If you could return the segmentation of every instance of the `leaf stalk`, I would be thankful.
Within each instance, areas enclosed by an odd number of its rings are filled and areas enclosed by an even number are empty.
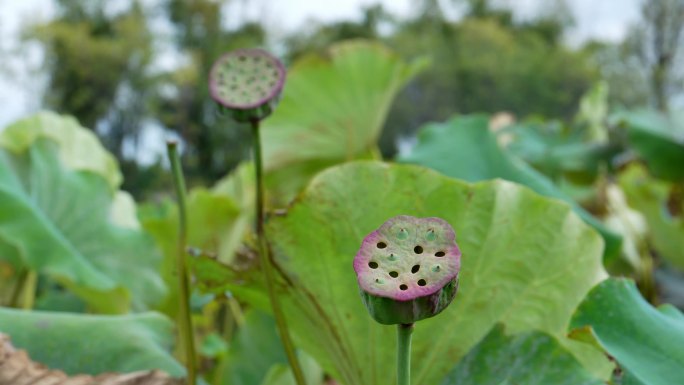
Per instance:
[[[177,147],[177,141],[167,141],[167,153],[171,166],[177,199],[179,217],[178,232],[177,266],[178,286],[180,298],[178,320],[180,337],[183,344],[187,374],[188,385],[195,385],[197,375],[195,366],[197,361],[195,350],[194,332],[192,323],[190,307],[190,293],[187,264],[186,265],[187,233],[186,188]]]
[[[277,327],[286,355],[294,376],[295,380],[298,385],[306,385],[303,373],[294,349],[285,318],[275,288],[275,282],[271,262],[270,251],[265,231],[263,172],[262,153],[260,133],[260,124],[259,120],[251,120],[251,126],[253,131],[254,143],[254,155],[256,179],[256,235],[257,233],[260,262],[264,275],[267,289]]]

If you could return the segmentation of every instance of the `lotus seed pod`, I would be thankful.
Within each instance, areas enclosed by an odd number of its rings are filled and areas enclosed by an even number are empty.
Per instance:
[[[381,324],[408,324],[437,315],[451,303],[457,291],[461,252],[455,240],[455,232],[447,222],[439,218],[419,218],[403,215],[389,219],[380,228],[366,236],[355,258],[353,264],[362,298],[372,317]]]
[[[241,122],[256,121],[260,120],[271,114],[277,103],[285,81],[286,70],[280,61],[262,49],[243,49],[228,53],[218,59],[211,69],[209,77],[209,87],[212,98],[223,108],[232,112],[234,119]]]

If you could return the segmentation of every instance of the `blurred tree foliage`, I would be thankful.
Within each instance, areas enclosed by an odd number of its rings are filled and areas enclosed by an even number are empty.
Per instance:
[[[361,20],[356,24],[348,21],[329,24],[293,37],[288,41],[290,54],[295,57],[302,52],[320,49],[334,42],[351,38],[379,38],[406,57],[432,54],[432,66],[404,89],[394,104],[381,139],[381,147],[385,155],[391,155],[396,151],[395,144],[398,137],[412,135],[417,127],[428,121],[444,120],[455,112],[463,113],[509,111],[519,116],[536,115],[570,117],[575,112],[578,99],[599,77],[599,72],[590,61],[590,52],[570,50],[562,42],[563,33],[571,21],[564,12],[559,12],[550,6],[538,19],[516,23],[510,10],[493,7],[487,0],[468,0],[465,18],[456,22],[450,21],[445,16],[439,1],[425,0],[415,4],[415,17],[406,21],[398,21],[392,18],[379,6],[365,8]],[[391,33],[384,35],[379,34],[383,23],[390,24]]]
[[[278,47],[289,64],[307,52],[320,52],[334,42],[356,38],[381,40],[405,57],[410,58],[429,54],[433,65],[404,89],[393,105],[380,142],[383,153],[388,156],[395,154],[398,138],[411,137],[417,127],[427,121],[442,120],[454,113],[510,111],[519,117],[537,115],[570,118],[574,113],[580,96],[601,78],[608,79],[614,101],[630,107],[644,103],[653,78],[628,46],[594,43],[580,49],[571,49],[563,41],[565,33],[573,22],[564,0],[546,1],[535,18],[521,20],[495,0],[416,1],[410,19],[398,19],[379,5],[365,6],[360,19],[323,23],[310,23],[307,28],[287,35],[277,42],[268,44],[268,26],[251,22],[228,26],[226,15],[237,2],[228,0],[168,0],[112,2],[101,0],[55,0],[58,11],[54,20],[30,28],[30,36],[42,42],[47,51],[49,82],[44,98],[47,107],[74,115],[86,126],[96,129],[109,149],[119,158],[127,178],[125,188],[137,195],[157,186],[161,168],[159,164],[142,167],[134,159],[142,128],[151,122],[179,133],[185,141],[184,162],[190,181],[210,182],[222,176],[248,155],[249,130],[222,118],[208,95],[206,78],[212,63],[224,52],[237,48],[269,45]],[[172,70],[160,70],[159,43],[171,45]],[[172,35],[155,36],[151,33],[151,23],[167,25]],[[452,16],[454,8],[462,15],[455,22]]]
[[[44,98],[46,106],[57,111],[73,115],[85,126],[97,130],[106,145],[119,159],[123,159],[124,140],[136,141],[139,125],[149,113],[146,102],[150,95],[149,88],[151,81],[147,71],[152,59],[152,45],[153,39],[147,24],[147,19],[139,2],[134,1],[124,10],[112,11],[105,0],[56,0],[57,16],[47,23],[34,26],[28,31],[28,37],[38,39],[46,49],[47,67],[49,81]]]
[[[668,111],[670,101],[684,91],[684,74],[679,70],[683,59],[681,54],[682,38],[682,31],[684,27],[684,0],[651,0],[642,2],[640,20],[632,25],[623,41],[616,43],[594,42],[587,44],[587,50],[592,51],[603,78],[609,83],[611,90],[611,102],[627,108],[651,106],[662,111]]]
[[[647,72],[654,107],[662,111],[668,111],[668,102],[671,95],[682,90],[681,74],[674,73],[675,64],[678,57],[678,52],[682,42],[681,37],[684,26],[684,0],[653,0],[642,3],[642,22],[634,26],[630,34],[624,43],[629,53],[638,59],[641,65]]]

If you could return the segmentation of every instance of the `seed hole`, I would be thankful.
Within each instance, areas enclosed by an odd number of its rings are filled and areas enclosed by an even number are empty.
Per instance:
[[[420,286],[424,286],[426,285],[426,281],[423,279],[419,279],[421,280],[418,280],[417,284]]]
[[[418,245],[414,247],[414,251],[416,254],[420,254],[423,253],[423,249],[422,246]]]
[[[445,256],[445,252],[441,251],[440,251],[436,253],[435,254],[436,257],[441,257]]]
[[[420,269],[420,265],[414,265],[412,268],[411,272],[414,274],[418,272]]]
[[[399,276],[398,272],[394,271],[390,271],[392,272],[389,272],[389,275],[393,278],[397,278]]]
[[[383,249],[387,247],[387,244],[383,242],[380,242],[376,244],[377,248]]]
[[[404,291],[408,289],[408,286],[404,284],[403,284],[401,285],[400,286],[400,290]]]
[[[246,57],[244,56],[240,56],[239,55],[238,60],[243,61],[247,60],[246,59]]]
[[[378,263],[377,263],[373,261],[372,261],[368,263],[368,265],[371,269],[375,269],[378,268]]]

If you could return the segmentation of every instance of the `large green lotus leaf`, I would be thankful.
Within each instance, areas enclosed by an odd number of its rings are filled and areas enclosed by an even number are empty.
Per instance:
[[[59,143],[59,158],[66,167],[76,170],[87,170],[98,174],[107,180],[112,189],[117,189],[122,181],[122,176],[115,159],[110,153],[105,150],[93,132],[81,126],[74,118],[62,116],[51,112],[41,112],[12,124],[0,133],[0,146],[16,154],[24,153],[36,141],[41,138],[46,138]]]
[[[421,167],[370,162],[356,162],[332,168],[316,177],[285,215],[272,217],[267,227],[277,266],[284,279],[279,290],[291,329],[301,347],[315,357],[325,370],[347,385],[386,384],[394,382],[395,328],[378,324],[371,319],[362,303],[351,263],[364,237],[389,218],[401,214],[423,217],[440,216],[456,228],[457,240],[463,253],[459,292],[453,304],[438,316],[418,323],[414,335],[413,358],[413,384],[437,384],[461,357],[479,342],[497,322],[503,322],[512,333],[536,328],[563,339],[572,312],[592,286],[605,277],[601,255],[602,239],[563,203],[540,196],[527,189],[509,182],[497,181],[468,184]],[[567,340],[563,342],[587,365],[607,378],[611,367],[600,353],[588,345]]]
[[[510,336],[505,335],[503,327],[497,326],[461,360],[443,381],[441,385],[491,385],[514,384],[537,385],[602,385],[606,383],[598,379],[588,372],[553,336],[535,331],[522,333]]]
[[[573,327],[591,326],[597,339],[609,354],[636,379],[645,384],[652,385],[665,385],[680,384],[684,376],[684,316],[676,308],[669,306],[658,310],[645,301],[632,281],[625,279],[609,279],[596,286],[587,296],[573,317],[572,323]]]
[[[627,197],[628,203],[643,214],[646,219],[649,228],[648,237],[653,247],[661,257],[680,269],[684,271],[684,217],[671,212],[668,208],[668,202],[673,187],[671,183],[655,179],[650,176],[643,166],[634,163],[620,174],[618,180]],[[683,200],[679,204],[684,206],[684,198],[679,198]]]
[[[0,241],[6,250],[15,250],[23,265],[53,278],[87,301],[93,309],[103,312],[122,312],[127,310],[129,298],[136,309],[143,309],[161,300],[165,292],[165,287],[157,272],[160,259],[150,238],[140,230],[116,225],[110,210],[114,196],[110,184],[100,175],[92,172],[69,170],[60,160],[57,143],[45,138],[39,138],[19,154],[0,149]]]
[[[262,128],[265,166],[268,171],[298,162],[316,160],[332,160],[340,162],[354,159],[374,148],[394,96],[416,73],[425,67],[425,59],[407,63],[379,44],[361,41],[338,43],[330,49],[328,56],[311,55],[303,58],[294,64],[289,73],[282,99],[273,116],[265,121]]]
[[[15,347],[26,350],[33,360],[46,365],[52,369],[59,369],[71,375],[83,373],[94,375],[107,372],[131,372],[139,370],[160,369],[174,376],[181,377],[184,373],[184,369],[173,357],[171,353],[173,342],[173,322],[158,313],[146,313],[122,316],[103,316],[62,313],[58,312],[24,311],[4,308],[0,308],[0,332],[10,336]]]
[[[613,119],[627,125],[629,144],[647,164],[650,171],[656,177],[676,182],[684,181],[684,131],[684,113],[682,112],[666,115],[654,110],[642,110],[638,111],[626,112],[616,114]]]
[[[399,157],[399,161],[429,167],[449,176],[473,182],[497,178],[513,181],[527,186],[542,195],[567,201],[581,218],[601,233],[605,242],[604,255],[611,257],[616,256],[620,249],[621,237],[607,229],[604,225],[574,202],[553,184],[553,182],[520,160],[499,147],[495,137],[488,129],[488,117],[480,115],[473,116],[458,116],[444,123],[435,123],[424,126],[418,134],[418,143],[410,152]]]

